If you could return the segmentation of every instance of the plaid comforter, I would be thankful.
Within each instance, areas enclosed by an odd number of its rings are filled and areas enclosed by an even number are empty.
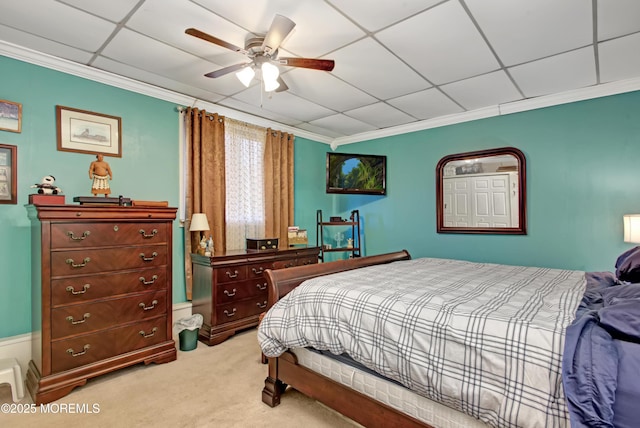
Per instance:
[[[346,353],[356,361],[422,395],[475,417],[494,427],[569,427],[568,416],[561,378],[561,367],[565,328],[573,319],[585,287],[584,272],[554,269],[478,263],[444,259],[422,258],[369,267],[315,278],[302,284],[280,300],[266,315],[259,327],[258,337],[263,353],[270,357],[278,356],[289,348],[310,347],[338,354]]]

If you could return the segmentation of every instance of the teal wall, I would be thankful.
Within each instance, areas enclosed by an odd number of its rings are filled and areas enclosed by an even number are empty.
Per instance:
[[[405,248],[415,257],[426,256],[459,258],[467,260],[592,270],[613,270],[616,256],[632,246],[622,242],[622,214],[640,212],[640,119],[640,92],[635,92],[340,146],[337,151],[387,155],[387,196],[325,194],[325,158],[329,145],[298,137],[295,144],[295,223],[308,231],[311,245],[316,241],[316,210],[322,209],[325,217],[336,214],[345,218],[352,209],[359,209],[363,222],[365,256]],[[53,173],[70,203],[73,197],[91,193],[87,169],[94,156],[56,151],[55,105],[61,105],[122,117],[123,132],[123,158],[107,157],[114,174],[112,192],[136,199],[168,201],[173,207],[178,205],[178,118],[174,104],[0,56],[0,98],[23,103],[23,133],[0,132],[0,143],[18,146],[18,205],[0,205],[0,338],[30,332],[30,258],[29,227],[24,206],[33,190],[29,188],[45,175]],[[435,233],[435,166],[443,155],[511,145],[523,151],[527,159],[528,235],[522,236],[443,234]],[[177,220],[174,225],[173,303],[185,302],[182,231]]]
[[[624,94],[497,117],[342,146],[335,151],[387,155],[387,196],[346,195],[316,196],[317,185],[324,182],[324,167],[313,166],[313,175],[301,187],[314,184],[314,191],[296,200],[296,205],[333,209],[332,215],[346,215],[350,209],[359,209],[363,221],[365,254],[374,254],[406,248],[415,257],[424,256],[441,257],[532,266],[561,267],[583,270],[614,270],[616,256],[633,245],[622,243],[622,214],[640,212],[640,92]],[[528,234],[523,236],[436,234],[435,189],[435,168],[440,158],[449,154],[506,146],[517,147],[525,153],[527,165]],[[324,166],[324,156],[316,161]],[[317,156],[314,150],[308,157]]]
[[[0,56],[0,99],[22,103],[22,133],[0,131],[0,144],[17,145],[18,163],[18,205],[0,205],[0,338],[26,333],[31,330],[30,253],[30,231],[25,206],[28,202],[28,195],[36,192],[30,186],[39,182],[43,176],[51,174],[56,177],[56,183],[65,193],[67,203],[72,203],[73,196],[90,196],[91,181],[88,176],[89,166],[95,155],[57,151],[55,106],[60,105],[122,117],[122,158],[105,157],[113,170],[112,194],[143,200],[167,200],[171,206],[177,206],[179,194],[178,177],[178,118],[175,104],[134,93],[30,64]],[[176,219],[174,226],[173,302],[185,302],[182,231]]]

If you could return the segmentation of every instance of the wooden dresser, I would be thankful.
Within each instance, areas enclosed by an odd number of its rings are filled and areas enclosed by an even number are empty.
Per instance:
[[[230,252],[209,257],[192,254],[193,268],[192,311],[203,315],[204,321],[199,333],[199,340],[208,345],[215,345],[224,341],[240,330],[257,326],[260,314],[266,309],[268,299],[266,282],[263,273],[266,269],[279,269],[317,263],[320,249],[316,247],[251,252],[241,251]]]
[[[176,208],[63,205],[28,205],[27,210],[31,221],[32,259],[32,355],[27,374],[27,388],[36,404],[51,402],[62,397],[78,386],[84,385],[89,378],[138,363],[165,363],[176,359],[175,343],[172,337],[172,224],[176,214]]]

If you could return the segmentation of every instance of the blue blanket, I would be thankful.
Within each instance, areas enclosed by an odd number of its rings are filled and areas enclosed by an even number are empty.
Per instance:
[[[592,273],[588,278],[587,288],[583,299],[576,313],[576,320],[567,328],[563,358],[563,382],[572,428],[581,427],[637,427],[640,419],[640,380],[637,376],[640,372],[640,284],[618,284],[611,273]]]

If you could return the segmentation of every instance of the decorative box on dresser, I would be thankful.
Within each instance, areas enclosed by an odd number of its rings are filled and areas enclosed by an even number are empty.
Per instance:
[[[266,281],[262,273],[267,269],[278,269],[318,263],[319,247],[279,249],[277,250],[253,251],[231,251],[224,254],[216,254],[212,257],[191,254],[193,265],[192,311],[203,315],[204,322],[199,332],[199,340],[210,346],[219,344],[241,330],[257,326],[260,314],[266,309],[268,297]]]
[[[26,384],[35,404],[51,402],[65,396],[74,388],[85,384],[87,379],[138,363],[162,363],[176,360],[176,349],[172,334],[172,225],[177,209],[165,207],[148,207],[73,205],[26,205],[31,223],[32,263],[32,359],[29,364]]]

